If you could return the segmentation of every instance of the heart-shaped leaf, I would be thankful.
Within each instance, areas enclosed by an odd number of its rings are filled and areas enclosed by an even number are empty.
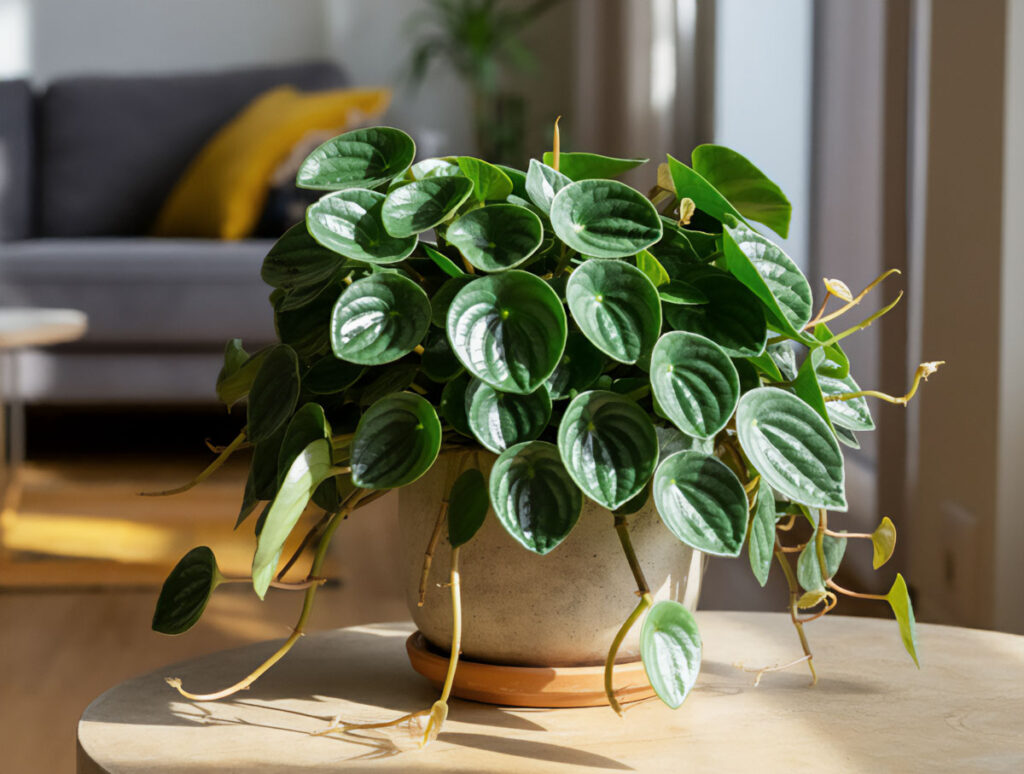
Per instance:
[[[708,298],[708,303],[697,306],[670,305],[664,310],[667,320],[673,329],[688,331],[702,335],[718,344],[729,355],[735,357],[746,357],[757,356],[763,352],[767,336],[767,329],[762,305],[756,297],[736,279],[723,273],[715,272],[694,276],[689,281]]]
[[[655,604],[647,614],[641,629],[640,640],[641,658],[649,681],[660,699],[670,708],[675,709],[681,705],[696,682],[700,670],[702,655],[702,643],[695,619],[686,607],[672,600],[664,600]]]
[[[335,356],[350,362],[366,365],[379,365],[397,360],[412,351],[422,340],[429,326],[431,314],[430,302],[425,292],[416,283],[397,273],[377,273],[352,283],[341,295],[334,306],[330,324],[331,345]]]
[[[768,486],[764,485],[759,487],[756,497],[748,542],[748,551],[751,569],[762,588],[766,585],[769,575],[775,547],[775,529],[776,521],[774,496]]]
[[[635,363],[651,350],[661,330],[661,307],[657,290],[641,270],[624,262],[591,260],[584,263],[573,272],[566,287],[566,296],[571,314],[581,331],[598,349],[619,362]]]
[[[575,330],[569,332],[565,348],[561,360],[546,382],[546,387],[553,401],[572,397],[592,386],[601,374],[606,362],[602,354],[590,344],[589,340],[581,333]]]
[[[672,280],[658,288],[662,303],[690,306],[707,304],[710,299],[701,290],[691,283],[680,280]]]
[[[533,255],[541,245],[543,234],[543,227],[539,218],[528,209],[511,204],[492,204],[469,212],[456,220],[447,228],[446,239],[477,269],[488,272],[500,272],[520,265]]]
[[[406,175],[407,178],[417,181],[433,177],[452,176],[464,176],[458,163],[450,158],[427,158],[413,164]]]
[[[897,574],[896,578],[886,597],[898,622],[902,641],[906,650],[920,669],[920,665],[917,654],[917,646],[916,623],[912,604],[906,582],[901,574]]]
[[[544,214],[549,214],[554,197],[560,190],[571,183],[571,179],[547,165],[531,159],[526,179],[526,190],[529,198]]]
[[[797,565],[797,577],[801,587],[806,591],[825,590],[825,584],[822,575],[817,550],[816,539],[813,535],[811,539],[800,554]],[[823,535],[823,546],[828,578],[832,578],[839,568],[847,546],[847,539]]]
[[[741,445],[749,461],[767,484],[785,497],[812,508],[824,508],[845,511],[847,507],[844,488],[844,464],[837,440],[826,422],[809,406],[796,396],[778,388],[760,387],[741,396],[736,414],[737,431]]]
[[[165,634],[174,635],[184,633],[198,622],[214,589],[223,581],[212,550],[204,545],[191,550],[178,562],[164,582],[156,606],[152,623],[152,630]]]
[[[770,315],[770,323],[784,333],[799,338],[803,338],[802,328],[810,321],[812,297],[808,282],[796,264],[777,246],[741,222],[733,226],[726,225],[723,229],[723,242],[726,266],[730,272],[755,294],[764,304]]]
[[[308,208],[306,214],[306,226],[311,236],[320,244],[350,259],[375,264],[389,264],[398,262],[408,257],[416,247],[417,239],[415,235],[402,238],[395,237],[385,231],[382,221],[382,207],[385,200],[384,194],[360,188],[354,188],[324,196]]]
[[[533,393],[526,395],[499,392],[480,380],[473,380],[466,391],[466,415],[469,426],[477,440],[487,449],[499,454],[515,444],[536,439],[546,426],[551,415],[551,400],[545,388],[541,387]]]
[[[473,182],[461,175],[429,178],[404,185],[389,191],[382,207],[382,222],[387,232],[396,237],[408,237],[433,228],[451,217],[473,192]]]
[[[601,258],[615,258],[633,255],[657,242],[662,236],[661,220],[653,204],[630,186],[612,180],[582,180],[562,188],[552,202],[550,214],[552,226],[557,236],[567,245],[581,254]]]
[[[302,377],[302,388],[315,395],[330,395],[342,392],[354,384],[366,371],[365,367],[338,359],[331,354],[314,363]]]
[[[342,190],[350,188],[375,188],[400,176],[409,168],[415,155],[415,143],[405,132],[389,127],[372,127],[347,132],[323,143],[303,161],[296,178],[296,185],[301,188],[320,190]]]
[[[576,181],[588,179],[603,179],[614,178],[630,170],[647,163],[648,159],[633,158],[619,158],[584,152],[566,152],[560,153],[559,162],[559,171],[571,180]],[[550,167],[554,161],[553,151],[546,151],[543,155],[543,163]]]
[[[315,286],[329,279],[344,264],[344,260],[335,252],[322,246],[308,233],[305,223],[298,223],[287,230],[277,241],[264,259],[261,269],[261,279],[272,287],[288,290],[301,287]]]
[[[873,568],[877,570],[887,562],[893,556],[896,540],[896,531],[895,526],[889,517],[883,517],[881,522],[871,536],[873,548]]]
[[[299,367],[298,358],[295,351],[287,345],[277,345],[267,352],[252,383],[247,409],[247,439],[253,443],[259,443],[274,434],[291,416],[297,404],[300,388]]]
[[[504,201],[513,191],[512,181],[500,168],[485,161],[467,156],[462,156],[457,159],[458,166],[464,176],[473,182],[473,195],[479,202],[490,201]]]
[[[555,292],[539,277],[518,269],[475,279],[459,291],[450,305],[447,322],[447,333],[455,354],[470,373],[500,391],[521,394],[532,393],[545,382],[561,359],[567,335],[567,322],[564,309]]]
[[[556,447],[552,444],[540,441],[530,441],[509,448],[497,458],[491,472],[489,486],[491,503],[499,520],[512,537],[529,550],[542,555],[548,553],[560,544],[576,524],[582,509],[583,497],[564,467]]]
[[[782,190],[759,169],[747,159],[735,151],[720,145],[705,144],[696,147],[691,154],[692,167],[725,197],[743,216],[768,226],[784,238],[788,235],[792,206]]]
[[[317,487],[333,473],[330,442],[325,439],[318,439],[309,444],[292,462],[264,519],[252,565],[253,587],[261,600],[265,595],[275,574],[284,544],[294,528]]]
[[[450,493],[447,515],[449,544],[454,548],[464,545],[475,535],[485,520],[489,507],[487,483],[479,470],[472,468],[463,472],[455,482]]]
[[[610,510],[615,510],[637,495],[649,481],[657,464],[659,447],[655,429],[647,413],[632,400],[611,391],[595,390],[582,393],[572,400],[561,420],[558,432],[558,447],[564,464],[571,477],[587,496]]]
[[[358,487],[372,489],[387,489],[401,487],[413,482],[430,469],[439,453],[442,433],[440,422],[432,405],[419,395],[403,392],[389,395],[376,401],[361,417],[352,441],[351,456],[352,481]]]
[[[696,549],[712,555],[733,557],[739,554],[746,536],[748,507],[746,493],[736,475],[713,455],[697,451],[683,451],[670,456],[659,464],[653,480],[654,498],[662,520],[681,541]]]
[[[684,433],[699,438],[710,438],[716,435],[730,419],[737,405],[740,393],[738,372],[727,354],[711,340],[697,334],[676,331],[663,335],[653,349],[650,373],[651,386],[661,408],[672,422]]]

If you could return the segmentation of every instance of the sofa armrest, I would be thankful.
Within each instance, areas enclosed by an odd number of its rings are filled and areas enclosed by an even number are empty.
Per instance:
[[[32,235],[34,193],[33,172],[35,153],[34,130],[34,98],[28,82],[23,80],[0,81],[0,242],[24,239]]]

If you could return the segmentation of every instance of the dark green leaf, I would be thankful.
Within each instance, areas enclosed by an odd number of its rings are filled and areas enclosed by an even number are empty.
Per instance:
[[[750,390],[761,386],[761,380],[756,367],[746,359],[734,358],[732,362],[738,373],[740,386],[740,393],[742,394]]]
[[[767,583],[774,554],[776,517],[774,497],[768,485],[761,485],[757,492],[753,514],[751,521],[748,548],[750,566],[761,587]]]
[[[708,296],[693,284],[680,280],[673,280],[658,288],[661,301],[668,304],[692,306],[705,304],[709,302]]]
[[[559,364],[548,379],[546,385],[552,400],[571,398],[593,385],[601,373],[606,362],[603,356],[588,340],[584,335],[575,330],[569,332],[565,348]]]
[[[705,144],[694,148],[691,158],[694,169],[723,195],[743,216],[768,226],[784,238],[788,235],[792,206],[782,190],[744,156],[724,146]]]
[[[300,389],[299,366],[295,351],[287,345],[277,345],[268,352],[262,362],[251,387],[247,409],[247,439],[253,443],[259,443],[274,434],[291,416],[297,404]]]
[[[367,410],[360,420],[352,441],[351,454],[352,481],[357,487],[373,489],[387,489],[405,486],[423,475],[432,465],[440,450],[442,431],[436,412],[428,401],[413,393],[396,393],[380,399]]]
[[[204,611],[211,594],[224,578],[220,573],[212,550],[204,545],[190,550],[175,566],[163,584],[156,606],[152,623],[152,630],[165,634],[174,635],[184,633],[198,622]]]
[[[800,553],[797,565],[797,577],[801,587],[806,591],[825,590],[825,585],[822,576],[816,543],[816,539],[813,535],[810,541]],[[844,555],[847,545],[847,539],[824,535],[823,543],[828,579],[832,578],[837,571]]]
[[[444,254],[426,244],[421,243],[424,250],[428,257],[446,274],[452,278],[471,277],[466,273],[460,267]]]
[[[225,347],[224,364],[217,378],[216,391],[219,400],[229,408],[247,396],[264,359],[271,348],[263,349],[251,356],[243,349],[241,339],[236,338],[229,341]]]
[[[446,239],[457,248],[469,263],[479,270],[489,272],[500,272],[523,264],[542,245],[543,227],[537,215],[525,208],[510,204],[492,204],[471,211],[455,220],[447,229]]]
[[[526,191],[530,200],[545,214],[549,214],[554,197],[560,190],[572,182],[569,178],[547,165],[531,159],[526,179]]]
[[[464,287],[475,279],[472,275],[465,274],[457,277],[449,277],[441,286],[430,300],[431,306],[431,324],[444,329],[446,326],[448,311],[452,301],[457,293]]]
[[[279,297],[275,305],[275,326],[280,340],[293,348],[301,359],[308,361],[328,353],[330,349],[330,316],[339,291],[332,282],[326,286],[312,298],[304,302],[300,308],[290,308],[288,303],[290,296]],[[305,295],[303,288],[294,292]]]
[[[764,349],[767,336],[767,329],[762,305],[756,297],[736,279],[723,273],[714,272],[690,278],[691,283],[709,298],[708,303],[696,306],[669,305],[665,310],[666,317],[672,328],[700,334],[712,340],[733,357],[747,357],[759,355]]]
[[[374,127],[347,132],[323,143],[306,158],[299,169],[295,184],[301,188],[320,190],[342,190],[352,188],[375,188],[400,176],[409,168],[415,155],[415,143],[408,135],[397,129],[386,127]]]
[[[571,180],[576,181],[588,179],[603,179],[614,178],[646,163],[649,159],[631,158],[618,158],[583,152],[562,152],[559,159],[559,171]],[[552,151],[548,151],[543,154],[543,163],[550,167],[553,163],[554,159]]]
[[[464,176],[473,182],[473,195],[479,202],[490,201],[504,201],[513,191],[512,181],[500,168],[482,160],[467,156],[462,156],[457,159],[458,166]]]
[[[602,258],[614,258],[631,256],[657,242],[662,236],[662,224],[656,209],[643,195],[623,183],[607,180],[583,180],[562,188],[554,198],[551,208],[551,222],[556,235],[569,247],[584,255]]]
[[[278,489],[283,481],[295,459],[314,441],[320,439],[331,440],[331,428],[326,419],[322,406],[313,402],[305,404],[296,411],[287,426],[278,454]]]
[[[403,185],[389,192],[382,207],[382,221],[387,232],[396,237],[408,237],[433,228],[448,219],[469,197],[473,190],[473,183],[464,176],[431,178]]]
[[[400,238],[390,235],[384,228],[382,221],[382,209],[385,198],[383,194],[365,189],[355,188],[326,195],[306,210],[306,226],[311,236],[320,244],[350,259],[375,264],[390,264],[405,260],[413,251],[417,243],[416,235]]]
[[[511,446],[537,438],[546,426],[551,415],[551,400],[544,386],[529,395],[521,395],[499,392],[480,380],[473,380],[465,392],[466,414],[469,427],[481,445],[489,450],[499,454]]]
[[[287,290],[319,284],[327,280],[343,266],[344,260],[336,253],[322,246],[308,233],[305,223],[298,223],[287,230],[277,241],[264,259],[261,270],[261,277],[269,286]]]
[[[641,630],[640,641],[641,656],[648,679],[659,698],[670,708],[675,709],[681,705],[696,682],[700,670],[702,655],[702,643],[695,619],[686,607],[672,600],[664,600],[655,604],[647,614]]]
[[[440,383],[448,382],[463,372],[463,367],[452,351],[444,331],[432,329],[428,332],[421,361],[421,367],[424,374],[433,381]]]
[[[302,378],[302,387],[310,393],[317,395],[330,395],[342,392],[355,383],[366,371],[365,367],[340,360],[331,354],[320,359],[312,365]]]
[[[397,360],[412,351],[422,340],[429,326],[431,313],[430,302],[425,292],[414,282],[401,275],[392,273],[378,273],[352,283],[339,297],[334,307],[330,323],[331,345],[336,356],[347,361],[367,365],[379,365]]]
[[[474,437],[473,433],[469,426],[466,410],[466,392],[471,379],[468,375],[462,374],[446,384],[443,390],[439,409],[441,417],[447,422],[458,432],[470,438]]]
[[[501,164],[497,164],[496,166],[504,172],[509,178],[512,184],[512,195],[525,199],[528,198],[527,188],[526,184],[527,180],[527,173],[517,169]]]
[[[375,376],[358,390],[358,403],[360,407],[365,407],[390,394],[406,390],[412,383],[419,372],[419,367],[414,363],[405,362],[391,364],[382,369],[375,369],[371,372]]]
[[[669,170],[678,198],[690,198],[700,211],[723,223],[726,216],[730,215],[742,221],[742,216],[711,183],[693,169],[668,154],[667,158]]]
[[[834,431],[815,369],[816,365],[820,363],[823,356],[822,349],[814,349],[807,354],[792,384],[795,394],[816,412],[830,427]]]
[[[472,538],[483,524],[489,507],[488,490],[483,476],[479,470],[472,468],[463,472],[456,481],[451,490],[447,515],[449,544],[454,548],[465,544]]]
[[[702,235],[710,238],[711,250],[702,253],[697,249],[693,239],[694,233],[682,228],[673,219],[662,216],[663,236],[658,242],[650,247],[650,252],[656,256],[663,264],[671,276],[676,277],[690,267],[702,265],[706,263],[711,252],[714,252],[714,235]]]

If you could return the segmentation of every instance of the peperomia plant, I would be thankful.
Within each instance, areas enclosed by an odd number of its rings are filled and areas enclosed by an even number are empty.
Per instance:
[[[887,595],[853,593],[833,580],[850,539],[870,539],[877,569],[891,557],[896,531],[887,517],[871,535],[830,529],[827,512],[847,510],[842,445],[857,446],[855,433],[874,429],[868,396],[904,404],[937,363],[921,364],[908,395],[896,398],[857,386],[840,342],[886,312],[895,303],[839,332],[829,328],[892,272],[884,274],[855,297],[841,281],[828,280],[816,311],[807,279],[783,250],[749,224],[754,220],[786,236],[791,207],[783,192],[749,161],[723,146],[696,147],[689,165],[669,156],[647,196],[613,178],[645,161],[559,152],[556,126],[554,149],[523,172],[464,156],[415,161],[413,139],[393,127],[362,129],[336,137],[314,151],[298,172],[298,185],[328,192],[273,247],[262,264],[281,342],[250,356],[236,339],[228,344],[216,391],[228,407],[247,398],[246,427],[196,480],[205,479],[238,448],[252,447],[251,466],[236,527],[265,503],[257,519],[251,582],[261,599],[271,586],[303,588],[306,598],[293,636],[249,677],[219,693],[184,696],[214,700],[246,687],[286,653],[304,629],[331,536],[356,507],[424,475],[443,451],[490,450],[498,455],[486,479],[477,467],[465,468],[442,504],[424,564],[422,590],[443,524],[453,545],[450,582],[455,632],[443,697],[430,709],[393,722],[429,714],[427,740],[443,723],[459,650],[461,626],[458,556],[492,508],[503,526],[524,548],[542,555],[555,550],[574,527],[586,497],[608,509],[637,584],[639,602],[611,644],[606,666],[607,701],[620,711],[611,681],[617,648],[642,616],[641,653],[651,684],[666,705],[679,707],[696,680],[702,651],[696,623],[683,604],[654,600],[629,537],[629,517],[652,499],[663,522],[680,541],[711,556],[736,557],[746,550],[753,573],[763,587],[774,559],[789,583],[788,610],[812,675],[813,664],[803,625],[833,610],[842,594],[884,600],[893,608],[906,649],[916,662],[914,619],[906,584],[899,574]],[[187,554],[166,579],[152,625],[164,633],[182,633],[198,620],[212,591],[224,580],[208,547]],[[283,547],[310,502],[324,514],[282,566]],[[304,583],[288,584],[282,578],[308,547],[314,554]]]

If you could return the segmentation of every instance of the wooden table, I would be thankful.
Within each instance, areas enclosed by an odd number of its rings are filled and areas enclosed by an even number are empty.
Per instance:
[[[440,739],[421,751],[408,731],[363,731],[343,737],[310,737],[339,711],[349,721],[378,721],[430,706],[436,692],[408,666],[403,646],[411,625],[389,624],[350,628],[309,636],[249,691],[220,702],[194,704],[181,698],[163,683],[163,676],[180,676],[193,691],[214,690],[239,678],[275,648],[269,642],[182,663],[119,685],[98,698],[86,710],[78,726],[78,774],[249,772],[593,772],[597,771],[680,772],[929,772],[1024,771],[1024,637],[934,625],[920,626],[921,672],[903,652],[894,621],[833,616],[807,627],[821,680],[811,689],[804,666],[764,675],[759,688],[737,662],[752,668],[790,661],[799,651],[788,617],[781,614],[703,612],[698,615],[704,639],[704,665],[698,685],[682,708],[673,712],[657,702],[638,703],[620,719],[607,708],[564,710],[512,710],[455,700]]]

